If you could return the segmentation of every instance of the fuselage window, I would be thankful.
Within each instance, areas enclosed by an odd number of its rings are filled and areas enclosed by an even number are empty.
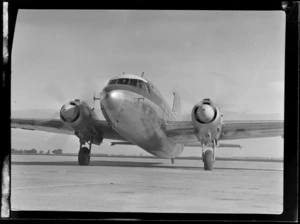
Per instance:
[[[121,78],[123,79],[118,79],[117,85],[118,84],[125,84],[125,85],[129,83],[129,79],[125,78]]]
[[[137,80],[135,79],[130,79],[129,84],[129,85],[136,86],[137,86]]]

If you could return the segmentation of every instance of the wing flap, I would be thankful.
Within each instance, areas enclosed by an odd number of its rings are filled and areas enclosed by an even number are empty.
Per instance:
[[[126,141],[122,141],[120,142],[111,142],[111,146],[118,145],[136,145],[131,142]]]
[[[241,145],[237,144],[231,144],[223,143],[219,143],[219,148],[237,148],[242,149],[243,147]],[[201,143],[199,142],[195,142],[197,143],[185,143],[184,146],[187,147],[201,147]]]

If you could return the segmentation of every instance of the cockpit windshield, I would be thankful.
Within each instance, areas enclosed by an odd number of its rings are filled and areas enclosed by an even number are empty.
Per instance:
[[[125,85],[129,85],[137,87],[144,90],[149,93],[150,92],[150,88],[149,88],[147,83],[141,80],[135,79],[124,78],[120,78],[118,79],[113,79],[109,81],[108,85],[118,84]]]
[[[110,80],[108,84],[108,85],[117,84],[117,79],[113,79],[115,80]]]
[[[125,78],[121,78],[123,79],[118,79],[117,83],[120,84],[124,84],[125,85],[129,84],[129,79]]]

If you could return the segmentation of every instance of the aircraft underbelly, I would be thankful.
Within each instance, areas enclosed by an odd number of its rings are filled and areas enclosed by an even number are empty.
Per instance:
[[[163,115],[163,111],[155,104],[151,101],[146,98],[141,98],[140,95],[131,92],[127,92],[126,95],[127,96],[123,103],[121,108],[118,112],[110,113],[108,115],[113,127],[118,133],[131,142],[137,145],[145,150],[150,153],[158,157],[165,158],[171,158],[175,157],[181,153],[183,149],[182,145],[177,145],[168,139],[165,133],[161,127]]]

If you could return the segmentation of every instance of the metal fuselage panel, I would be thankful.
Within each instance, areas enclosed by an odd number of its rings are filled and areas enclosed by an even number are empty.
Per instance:
[[[104,115],[107,120],[112,126],[114,130],[129,141],[135,144],[151,154],[161,158],[172,158],[178,156],[183,150],[183,145],[174,143],[174,141],[166,136],[162,124],[167,120],[174,120],[175,118],[170,108],[163,99],[154,92],[155,91],[146,92],[133,86],[116,84],[114,85],[108,85],[103,89],[102,94],[111,94],[111,96],[104,97],[101,101],[101,108]],[[117,99],[114,105],[110,105],[108,97],[116,97]]]

